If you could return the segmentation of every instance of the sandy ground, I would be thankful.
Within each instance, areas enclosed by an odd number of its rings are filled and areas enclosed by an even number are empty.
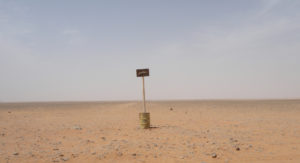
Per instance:
[[[200,163],[219,162],[235,162],[239,163],[244,162],[252,163],[257,162],[282,163],[289,162],[300,163],[300,100],[286,100],[274,101],[173,101],[149,102],[148,106],[151,116],[151,124],[153,128],[145,130],[139,128],[138,113],[142,111],[142,102],[88,102],[40,103],[0,103],[0,162],[13,162],[17,163],[26,162],[34,163],[39,162],[159,162],[196,162]]]

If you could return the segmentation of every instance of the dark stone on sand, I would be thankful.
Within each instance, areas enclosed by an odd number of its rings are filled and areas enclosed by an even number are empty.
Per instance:
[[[217,154],[215,153],[213,153],[211,154],[212,158],[217,158]]]
[[[170,111],[173,111],[173,108],[171,106]]]
[[[19,155],[19,153],[18,152],[14,152],[13,155]]]
[[[132,156],[136,156],[138,154],[134,153],[133,152]]]

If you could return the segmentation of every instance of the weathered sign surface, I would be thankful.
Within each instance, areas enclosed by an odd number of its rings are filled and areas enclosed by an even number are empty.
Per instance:
[[[149,76],[149,69],[137,69],[136,72],[137,77],[140,77]]]

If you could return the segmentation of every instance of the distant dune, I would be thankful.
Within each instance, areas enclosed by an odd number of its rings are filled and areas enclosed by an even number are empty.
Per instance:
[[[257,162],[280,163],[300,163],[300,100],[207,100],[205,101],[158,101],[146,103],[150,112],[152,128],[144,130],[139,127],[138,113],[143,111],[141,102],[85,102],[21,103],[0,103],[0,163],[11,162],[17,163],[24,162],[32,163],[49,162],[129,162],[171,162],[190,162],[207,163],[211,162],[230,163],[239,163],[243,162],[250,163]]]

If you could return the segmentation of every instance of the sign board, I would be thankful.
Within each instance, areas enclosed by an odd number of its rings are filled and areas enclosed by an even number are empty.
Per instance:
[[[149,76],[149,69],[137,69],[136,72],[137,77],[140,77]]]

